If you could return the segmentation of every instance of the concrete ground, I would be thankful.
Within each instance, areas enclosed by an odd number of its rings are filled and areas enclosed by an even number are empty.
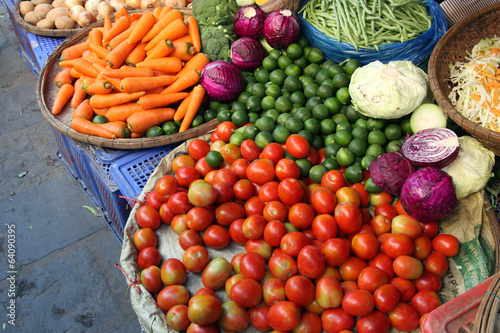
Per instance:
[[[35,91],[37,78],[19,54],[19,43],[10,25],[9,17],[0,5],[0,124],[0,259],[0,331],[12,332],[141,332],[140,326],[128,298],[126,279],[114,265],[119,262],[121,246],[101,216],[92,212],[93,205],[82,189],[66,170],[56,156],[57,148],[49,125],[38,108]]]

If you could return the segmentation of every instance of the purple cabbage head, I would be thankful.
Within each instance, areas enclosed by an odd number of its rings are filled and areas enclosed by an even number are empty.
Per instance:
[[[202,71],[201,84],[206,90],[208,96],[217,101],[228,101],[236,98],[243,90],[245,86],[245,83],[243,75],[239,69],[233,64],[223,61],[213,61],[205,66]]]
[[[381,154],[375,161],[373,161],[370,165],[369,171],[373,182],[385,191],[394,195],[399,195],[402,187],[405,181],[410,174],[416,169],[405,156],[400,152],[390,152]]]
[[[280,49],[284,49],[297,40],[300,34],[300,26],[298,18],[291,10],[285,9],[280,9],[280,10],[270,13],[265,20],[263,33],[266,40],[272,48]]]
[[[252,38],[248,37],[242,37],[232,43],[231,48],[231,61],[234,65],[243,70],[252,70],[258,67],[262,64],[263,59],[268,55],[263,45],[258,41]]]
[[[263,32],[264,24],[266,18],[266,14],[259,6],[255,5],[249,5],[239,8],[234,18],[234,31],[238,36],[243,37],[250,37],[256,39],[260,38]]]

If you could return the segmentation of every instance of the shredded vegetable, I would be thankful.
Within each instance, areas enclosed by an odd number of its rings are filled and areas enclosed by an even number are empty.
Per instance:
[[[498,37],[484,39],[474,46],[470,53],[466,58],[466,62],[458,62],[454,65],[450,65],[450,79],[453,86],[452,90],[448,96],[455,108],[466,118],[478,124],[487,129],[500,132],[500,106],[499,100],[500,78],[500,38]]]

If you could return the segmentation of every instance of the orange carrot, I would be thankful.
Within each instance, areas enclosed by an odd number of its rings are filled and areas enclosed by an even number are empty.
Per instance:
[[[135,47],[129,54],[125,60],[125,64],[131,66],[135,67],[137,63],[144,61],[146,57],[146,53],[145,48],[146,43],[142,42],[138,42]]]
[[[145,60],[149,60],[161,58],[166,57],[172,52],[174,48],[174,45],[171,40],[165,39],[159,42],[153,49],[148,52],[146,57]]]
[[[87,90],[89,86],[93,84],[96,80],[97,79],[92,77],[86,76],[82,76],[81,79],[81,85],[84,92],[87,93]]]
[[[186,34],[188,30],[186,23],[181,19],[176,19],[167,26],[157,34],[154,38],[150,40],[146,46],[146,51],[153,49],[156,45],[158,43],[163,39],[167,39],[174,40]]]
[[[192,44],[192,39],[190,35],[188,34],[186,34],[172,41],[174,45],[179,44],[181,44],[183,42],[188,42]]]
[[[152,14],[154,15],[157,20],[160,14],[163,9],[163,8],[167,8],[165,7],[155,7],[153,10]]]
[[[95,95],[95,94],[102,95],[111,93],[112,89],[112,85],[111,84],[108,80],[104,79],[98,79],[93,83],[89,86],[88,86],[86,90],[88,94]]]
[[[111,77],[117,78],[134,77],[153,77],[153,69],[145,67],[144,68],[124,66],[118,69],[114,69],[108,68],[98,65],[94,65],[100,73],[106,76]]]
[[[76,131],[80,133],[85,134],[97,136],[110,139],[115,139],[116,135],[110,131],[82,117],[74,117],[71,122],[71,128]]]
[[[126,58],[135,47],[137,43],[133,44],[130,44],[126,41],[124,41],[114,48],[106,55],[105,59],[107,63],[110,68],[118,68],[124,63]]]
[[[200,73],[196,70],[192,69],[187,71],[184,75],[178,77],[180,78],[174,82],[163,90],[162,93],[170,93],[179,92],[193,86],[200,81],[201,77]]]
[[[142,15],[135,27],[134,30],[133,30],[128,38],[128,43],[133,44],[131,43],[136,43],[142,40],[142,39],[156,23],[156,17],[151,13],[150,13]]]
[[[194,118],[202,103],[205,96],[205,90],[202,85],[198,85],[193,88],[191,95],[191,100],[188,107],[181,124],[179,128],[179,133],[187,130],[191,124]]]
[[[183,16],[181,12],[180,11],[176,9],[172,9],[167,12],[164,16],[160,18],[157,22],[150,30],[143,39],[144,42],[147,42],[151,40],[157,35],[165,28],[171,23],[175,20],[178,19],[182,20]]]
[[[86,41],[76,44],[75,44],[64,49],[61,54],[61,60],[66,60],[75,59],[81,57],[84,51],[89,49],[89,43]]]
[[[57,87],[61,87],[64,84],[69,83],[67,84],[72,84],[74,80],[74,79],[71,75],[71,67],[65,67],[60,71],[58,73],[54,78],[54,82]]]
[[[113,38],[117,36],[129,28],[131,24],[131,19],[127,16],[122,16],[117,19],[116,19],[114,23],[110,29],[103,37],[103,42],[108,42]]]
[[[111,28],[112,26],[112,21],[110,16],[109,14],[105,16],[103,20],[104,20],[103,25],[103,30],[102,32],[103,36],[107,34]],[[102,41],[101,40],[101,45],[103,45]]]
[[[177,108],[176,112],[175,112],[173,120],[175,121],[179,121],[182,120],[186,113],[192,96],[192,90],[186,98],[184,98],[184,99]]]
[[[162,7],[162,9],[157,18],[157,20],[158,20],[162,19],[165,15],[173,9],[171,6],[164,6],[166,7]]]
[[[76,107],[73,113],[72,118],[79,117],[81,117],[90,121],[92,120],[94,112],[92,108],[90,106],[89,99],[85,99]]]
[[[169,85],[174,82],[178,78],[175,76],[158,76],[156,77],[129,77],[122,79],[120,88],[125,92],[145,91],[148,90]]]
[[[193,69],[197,70],[197,71],[201,72],[205,65],[207,65],[210,61],[210,60],[205,54],[201,53],[198,53],[192,57],[189,61],[187,61],[181,71],[177,73],[177,76],[181,76],[185,74],[188,70]]]
[[[151,127],[172,119],[175,112],[175,110],[171,108],[159,108],[152,110],[144,110],[136,112],[129,116],[127,120],[128,125],[131,131],[137,133],[146,133],[147,129]]]
[[[179,101],[183,99],[190,94],[186,92],[175,92],[177,93],[155,94],[146,94],[138,99],[138,103],[144,110],[162,107],[172,104]]]
[[[106,66],[106,61],[103,59],[92,58],[86,57],[88,58],[81,57],[79,58],[68,60],[64,60],[59,62],[59,66],[66,67],[70,67],[74,65],[74,62],[80,59],[84,59],[93,64],[99,64],[103,66]]]
[[[113,49],[114,48],[118,45],[124,41],[126,41],[132,32],[135,26],[136,22],[133,22],[130,27],[126,30],[106,43],[106,47],[109,49]]]
[[[182,61],[187,61],[189,60],[196,54],[196,50],[194,46],[189,42],[185,41],[182,41],[178,42],[174,42],[174,49],[170,56],[179,57]]]
[[[91,29],[88,34],[88,38],[89,46],[93,45],[102,46],[103,38],[103,34],[102,30],[98,29]]]
[[[167,73],[175,73],[179,72],[182,68],[182,62],[179,58],[175,57],[166,57],[144,61],[136,65],[137,68],[147,68]]]
[[[128,127],[127,123],[124,121],[110,121],[106,123],[97,124],[101,127],[108,130],[116,135],[117,138],[129,138],[130,136],[130,130]]]
[[[136,102],[130,102],[108,108],[107,113],[107,118],[111,121],[126,121],[129,116],[135,112],[143,110]]]
[[[144,92],[135,92],[133,93],[117,93],[102,95],[93,95],[90,99],[90,105],[94,108],[102,109],[133,101],[144,95]]]
[[[128,11],[126,7],[121,7],[120,10],[115,13],[115,21],[119,19],[119,18],[123,16],[127,16],[128,15]]]
[[[78,58],[80,59],[75,59],[73,63],[73,67],[76,70],[80,73],[87,76],[94,77],[94,78],[98,76],[99,72],[89,61],[82,58]]]
[[[145,136],[146,132],[141,133],[131,132],[131,136],[129,137],[134,138],[139,138]]]
[[[160,94],[161,92],[164,88],[165,87],[159,87],[151,89],[145,91],[146,94]]]
[[[80,78],[75,81],[74,86],[74,92],[70,103],[72,108],[77,108],[85,99],[87,95],[88,94],[84,91],[81,83],[82,79]]]
[[[97,108],[93,108],[93,112],[97,115],[101,115],[107,117],[107,110],[109,109],[105,108],[101,109]]]
[[[77,71],[74,67],[71,67],[71,76],[75,78],[79,78],[83,75]]]
[[[105,75],[101,75],[102,77],[110,82],[113,87],[113,90],[117,92],[123,92],[120,87],[121,81],[121,79],[119,78],[110,77]]]
[[[201,52],[201,40],[198,22],[194,16],[191,16],[186,19],[188,26],[188,32],[192,39],[192,43],[195,48],[197,52]]]
[[[51,112],[55,115],[59,114],[67,103],[72,97],[74,92],[74,88],[72,84],[63,84],[59,89],[56,94],[52,108]]]
[[[90,49],[96,54],[97,54],[100,59],[105,59],[105,58],[110,51],[106,48],[100,45],[94,44],[90,44]]]

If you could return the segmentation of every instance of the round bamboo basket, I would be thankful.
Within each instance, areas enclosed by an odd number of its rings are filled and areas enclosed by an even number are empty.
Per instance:
[[[186,140],[206,133],[214,129],[218,123],[217,118],[199,126],[192,128],[180,133],[149,138],[143,137],[139,138],[115,139],[108,139],[80,133],[70,128],[70,124],[72,117],[72,109],[69,104],[64,107],[62,112],[55,116],[51,113],[54,98],[57,92],[58,88],[54,83],[54,79],[57,74],[62,68],[59,64],[59,59],[64,49],[72,45],[77,44],[86,40],[89,32],[92,28],[102,26],[103,21],[98,21],[84,28],[78,33],[68,37],[57,47],[47,59],[41,70],[37,83],[36,91],[38,104],[43,115],[53,128],[62,133],[75,140],[98,146],[119,149],[136,149],[156,147]],[[191,15],[191,9],[178,9],[186,16]]]
[[[448,30],[441,38],[436,45],[429,59],[428,68],[428,72],[431,89],[437,102],[446,116],[452,120],[465,131],[477,139],[498,156],[500,156],[500,133],[489,130],[465,118],[455,109],[448,96],[451,91],[451,87],[449,83],[450,73],[449,65],[454,64],[459,61],[464,61],[467,54],[472,48],[476,44],[481,40],[488,37],[500,36],[500,2],[475,13],[459,22]]]

